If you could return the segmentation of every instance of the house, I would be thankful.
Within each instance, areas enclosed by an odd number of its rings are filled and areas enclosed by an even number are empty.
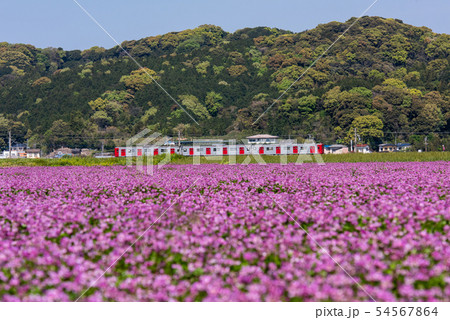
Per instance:
[[[39,149],[27,149],[26,152],[26,158],[31,159],[37,159],[41,157],[41,150]]]
[[[356,148],[355,152],[358,153],[371,153],[370,148],[367,144],[357,144],[355,150]]]
[[[88,157],[93,155],[94,151],[90,149],[84,148],[82,149],[81,150],[80,156],[81,155],[83,157]]]
[[[400,151],[406,151],[412,147],[413,146],[409,143],[401,143],[397,144],[397,150]]]
[[[17,144],[11,147],[11,151],[7,150],[3,151],[3,152],[0,157],[1,158],[26,158],[26,145],[24,144]]]
[[[349,153],[349,149],[347,146],[340,144],[336,144],[332,145],[325,145],[324,149],[324,153],[327,154],[344,154]]]
[[[13,145],[11,149],[13,151],[17,151],[19,153],[25,153],[25,151],[27,147],[27,145],[25,144],[15,144],[17,145]]]
[[[47,158],[61,158],[66,156],[69,157],[75,156],[78,157],[86,157],[91,156],[94,152],[93,150],[85,148],[81,149],[75,149],[63,147],[61,147],[47,155]]]
[[[55,150],[49,154],[48,155],[47,157],[50,158],[61,158],[65,156],[73,156],[73,150],[70,148],[69,148],[62,147],[56,150]]]
[[[277,142],[278,136],[274,136],[266,134],[259,134],[261,135],[256,135],[247,137],[246,139],[247,139],[249,144],[274,144]]]
[[[0,156],[0,158],[4,159],[11,158],[19,158],[19,152],[16,150],[11,150],[11,153],[9,150],[5,150]]]
[[[408,143],[399,143],[397,144],[380,144],[379,147],[379,152],[391,152],[406,151],[412,147],[412,145]]]
[[[380,144],[379,147],[379,152],[392,152],[397,151],[396,145],[394,144]]]

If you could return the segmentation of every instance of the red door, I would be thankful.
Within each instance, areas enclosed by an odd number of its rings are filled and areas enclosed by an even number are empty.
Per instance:
[[[294,154],[298,154],[298,146],[293,146],[293,152]]]
[[[228,155],[228,150],[225,146],[223,149],[223,155]]]
[[[276,154],[281,154],[281,147],[277,146],[279,147],[276,147]]]
[[[189,148],[189,155],[194,155],[194,149],[193,148]]]
[[[264,147],[260,147],[259,150],[259,154],[264,154]]]
[[[121,156],[124,157],[126,156],[126,150],[125,149],[121,149]]]
[[[174,154],[175,153],[175,149],[173,148],[170,149],[170,154]]]
[[[239,150],[239,154],[242,155],[245,153],[244,148],[245,147],[240,147]]]
[[[324,146],[323,144],[319,144],[317,145],[318,153],[320,154],[324,154]]]
[[[211,155],[211,148],[206,148],[206,155]]]
[[[142,156],[142,149],[138,149],[137,152],[137,156]]]
[[[159,150],[157,149],[158,148],[154,149],[154,155],[158,155],[159,154]]]
[[[310,153],[313,154],[315,153],[315,147],[313,146],[311,147],[310,148]]]
[[[119,148],[115,148],[115,157],[119,157]]]

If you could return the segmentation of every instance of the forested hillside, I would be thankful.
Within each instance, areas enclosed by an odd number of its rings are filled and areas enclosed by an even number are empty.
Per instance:
[[[205,25],[197,28],[133,41],[126,41],[122,45],[146,70],[141,69],[118,47],[107,49],[96,47],[83,51],[65,51],[60,48],[39,49],[30,45],[0,43],[0,137],[5,139],[8,130],[12,130],[15,142],[29,141],[49,150],[59,146],[86,147],[97,146],[100,138],[111,148],[121,138],[128,137],[146,127],[171,136],[181,131],[184,136],[243,136],[248,133],[267,133],[300,137],[310,134],[322,142],[347,142],[356,126],[363,141],[374,143],[392,139],[391,131],[409,139],[433,132],[450,132],[450,113],[449,68],[450,35],[436,34],[426,27],[415,27],[396,20],[377,17],[364,17],[299,81],[256,124],[252,124],[271,104],[355,20],[328,23],[300,33],[262,27],[243,29],[229,34],[217,26]],[[145,73],[150,73],[201,125],[196,125]],[[0,148],[8,141],[0,138]]]

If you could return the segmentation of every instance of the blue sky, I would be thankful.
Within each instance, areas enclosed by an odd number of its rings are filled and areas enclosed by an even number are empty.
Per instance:
[[[297,32],[313,28],[318,24],[333,21],[345,21],[353,16],[359,16],[374,0],[225,0],[219,1],[207,0],[78,0],[119,42],[155,35],[192,28],[202,24],[212,24],[217,25],[230,32],[246,27],[264,26],[277,27]],[[109,48],[116,44],[94,24],[72,0],[20,0],[4,1],[0,4],[0,42],[27,43],[40,47],[62,47],[67,50],[88,48],[97,45]],[[450,23],[448,17],[450,6],[450,0],[380,0],[367,14],[401,19],[406,23],[418,26],[426,26],[439,33],[450,33]]]

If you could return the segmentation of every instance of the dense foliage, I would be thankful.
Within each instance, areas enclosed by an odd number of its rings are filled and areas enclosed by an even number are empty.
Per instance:
[[[4,138],[6,130],[12,128],[16,142],[26,139],[50,148],[61,146],[92,146],[100,137],[110,147],[121,137],[126,137],[146,127],[168,135],[177,134],[181,127],[184,135],[193,136],[243,135],[262,131],[280,135],[304,136],[310,133],[323,142],[348,142],[354,127],[364,131],[360,140],[373,143],[394,138],[388,132],[415,133],[450,132],[450,93],[449,88],[450,68],[450,35],[437,34],[425,27],[413,27],[398,20],[375,17],[364,17],[299,81],[257,123],[253,123],[308,67],[354,20],[343,23],[333,22],[299,33],[261,27],[243,29],[230,34],[215,26],[205,25],[195,29],[125,42],[121,45],[145,68],[141,69],[118,47],[107,49],[96,47],[83,51],[65,51],[60,48],[39,49],[29,45],[0,43],[0,138]],[[157,80],[199,123],[198,127],[151,79]],[[0,139],[0,146],[6,142]]]

